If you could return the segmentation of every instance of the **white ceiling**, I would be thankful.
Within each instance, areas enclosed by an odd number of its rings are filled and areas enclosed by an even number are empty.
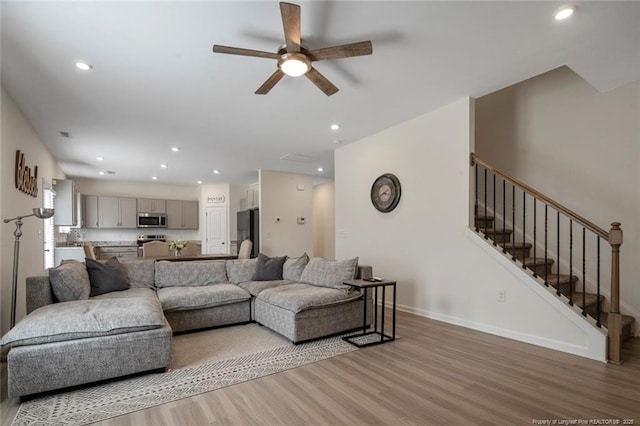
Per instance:
[[[287,171],[332,178],[334,149],[468,95],[475,98],[565,64],[603,92],[640,79],[640,2],[580,2],[572,19],[556,23],[551,17],[561,2],[481,2],[315,1],[302,3],[302,42],[310,49],[366,40],[373,42],[373,56],[317,62],[313,65],[341,90],[328,98],[306,79],[286,77],[265,97],[253,93],[276,70],[276,60],[211,53],[213,43],[275,52],[283,42],[283,30],[277,1],[123,2],[23,2],[3,1],[1,29],[2,82],[69,177],[148,182],[156,175],[159,183],[194,185],[199,178],[206,183],[250,183],[257,180],[257,169]],[[279,160],[286,152],[313,157],[310,162],[298,163]],[[74,68],[76,59],[84,59],[95,67],[88,73]],[[99,170],[114,170],[115,175],[99,176]],[[342,127],[335,132],[328,127],[336,121]],[[58,131],[69,131],[72,139],[63,138]],[[172,146],[182,147],[179,153],[170,152]]]

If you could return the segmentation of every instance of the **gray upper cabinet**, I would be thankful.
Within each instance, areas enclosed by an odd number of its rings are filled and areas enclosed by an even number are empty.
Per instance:
[[[167,225],[167,229],[192,229],[196,230],[199,228],[198,215],[198,201],[166,200]]]
[[[98,196],[94,195],[82,195],[82,222],[81,226],[84,228],[98,228],[99,226]]]
[[[135,198],[119,197],[102,197],[98,197],[99,223],[99,228],[136,228],[137,207]]]
[[[54,206],[55,210],[54,215],[54,225],[63,226],[77,226],[78,222],[77,207],[78,192],[73,181],[68,179],[62,180],[56,180],[53,181],[53,188],[56,193],[56,196],[54,200]]]
[[[162,199],[157,199],[137,198],[137,212],[165,213],[166,213],[166,200]]]

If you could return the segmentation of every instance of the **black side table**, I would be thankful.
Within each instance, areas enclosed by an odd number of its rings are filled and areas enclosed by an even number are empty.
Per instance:
[[[358,288],[364,289],[364,294],[363,325],[361,333],[342,338],[344,340],[358,347],[364,347],[383,343],[395,340],[396,318],[396,282],[385,280],[374,282],[358,279],[343,281],[344,285],[349,285]],[[389,285],[393,287],[392,324],[392,328],[391,335],[385,333],[385,312],[386,290]],[[374,308],[373,331],[367,331],[367,291],[370,287],[374,290]],[[380,317],[380,330],[378,330],[378,294],[381,287],[382,289],[382,305]],[[359,343],[355,340],[364,336],[375,335],[381,338],[365,343]]]

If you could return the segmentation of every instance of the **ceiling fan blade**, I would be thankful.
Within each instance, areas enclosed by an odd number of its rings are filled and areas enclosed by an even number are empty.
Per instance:
[[[224,46],[218,45],[213,45],[213,52],[218,53],[231,54],[245,56],[266,58],[273,59],[280,59],[280,55],[276,53],[267,52],[255,50]]]
[[[330,47],[314,50],[309,52],[309,56],[312,61],[316,61],[328,59],[335,59],[367,55],[372,54],[372,45],[371,41],[364,41],[362,42],[352,43],[344,45]]]
[[[283,24],[286,43],[286,49],[288,53],[300,52],[301,34],[300,24],[301,18],[301,9],[299,5],[284,2],[280,2],[281,13]]]
[[[335,94],[339,89],[334,85],[325,77],[319,72],[315,68],[311,67],[305,75],[308,79],[312,81],[316,86],[328,96]]]
[[[282,78],[285,74],[279,68],[256,90],[255,94],[264,95],[268,93]]]

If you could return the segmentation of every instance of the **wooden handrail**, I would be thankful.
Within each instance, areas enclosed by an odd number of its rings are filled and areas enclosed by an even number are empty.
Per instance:
[[[481,165],[488,170],[501,177],[510,183],[518,187],[536,198],[541,200],[555,209],[566,215],[601,237],[608,241],[609,241],[609,233],[576,213],[546,196],[537,190],[527,185],[513,177],[489,164],[478,157],[475,153],[471,153],[470,158],[471,166],[475,165],[476,163]]]

